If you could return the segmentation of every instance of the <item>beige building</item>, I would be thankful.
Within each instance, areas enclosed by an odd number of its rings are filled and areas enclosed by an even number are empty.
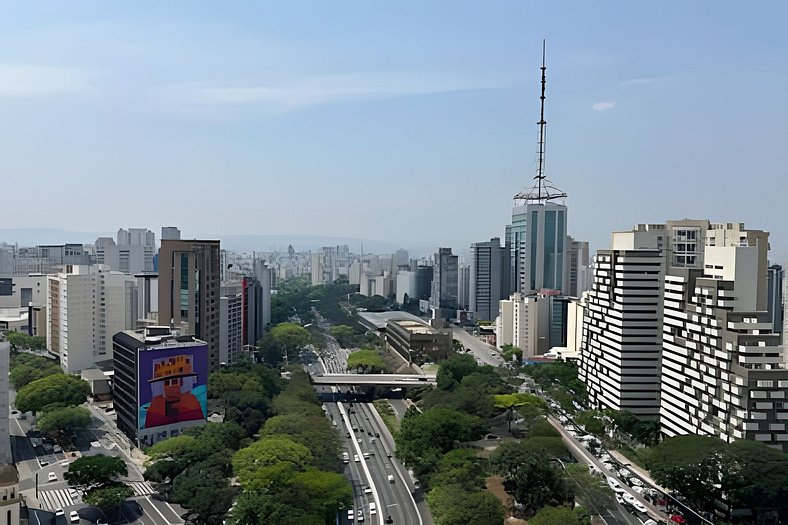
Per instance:
[[[220,364],[220,240],[195,240],[163,239],[159,254],[159,294],[159,323],[166,326],[171,325],[208,343],[209,369],[214,371]]]
[[[523,350],[523,359],[536,356],[544,355],[549,349],[550,315],[550,297],[545,295],[536,295],[526,296],[520,293],[514,293],[508,299],[500,301],[499,306],[500,313],[496,319],[496,344],[500,347],[508,343]]]
[[[58,356],[65,373],[77,373],[86,368],[93,368],[99,362],[112,359],[112,337],[116,332],[136,327],[136,281],[134,277],[110,270],[105,266],[66,266],[66,272],[48,276],[47,323],[47,346],[50,352]]]
[[[411,363],[422,364],[426,362],[436,362],[441,359],[446,359],[453,353],[452,338],[452,330],[440,330],[427,325],[420,321],[400,320],[392,320],[387,322],[385,331],[386,341],[392,348]]]

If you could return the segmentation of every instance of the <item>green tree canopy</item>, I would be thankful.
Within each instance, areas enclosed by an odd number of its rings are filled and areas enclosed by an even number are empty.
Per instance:
[[[459,486],[468,491],[478,490],[483,488],[488,469],[488,462],[484,459],[479,457],[475,449],[467,448],[460,448],[448,452],[440,458],[435,472],[428,479],[422,479],[422,485],[426,484],[432,487],[447,485]]]
[[[480,368],[472,355],[461,354],[454,355],[440,362],[436,378],[438,388],[446,390],[453,390],[465,376],[475,372]]]
[[[509,409],[529,405],[534,406],[546,411],[547,409],[547,405],[543,399],[535,395],[522,392],[515,393],[494,395],[494,404],[495,408],[504,409]]]
[[[371,349],[362,349],[349,354],[347,361],[347,369],[355,371],[359,373],[368,373],[373,374],[382,373],[385,369],[385,363],[377,350]]]
[[[334,430],[328,419],[323,414],[305,415],[297,414],[291,414],[277,415],[267,420],[260,431],[261,436],[276,436],[287,437],[293,441],[302,444],[310,450],[314,458],[314,465],[321,470],[330,471],[341,471],[341,464],[339,460],[340,444],[339,435]]]
[[[513,494],[516,500],[524,505],[526,515],[533,515],[542,507],[546,505],[559,505],[573,500],[573,489],[566,481],[562,473],[561,467],[556,467],[550,463],[550,459],[541,446],[524,442],[508,442],[500,445],[493,453],[490,458],[490,463],[494,470],[504,477],[504,486],[509,493]]]
[[[312,464],[313,456],[307,447],[286,437],[266,437],[259,440],[248,447],[240,450],[234,454],[232,461],[235,472],[242,484],[247,484],[256,479],[264,467],[272,467],[278,464],[285,465],[296,471],[302,471]]]
[[[728,448],[736,463],[737,467],[734,479],[728,483],[732,488],[730,492],[732,508],[759,509],[777,509],[782,520],[788,519],[788,454],[759,442],[746,440],[739,440],[730,444]]]
[[[49,410],[40,417],[37,424],[40,431],[53,439],[62,445],[70,445],[78,433],[82,432],[90,426],[91,420],[90,411],[83,407],[77,406],[75,407],[62,407]]]
[[[349,348],[355,345],[356,333],[352,327],[343,324],[330,327],[330,333],[336,340],[339,345],[343,348]]]
[[[534,516],[528,520],[529,525],[583,525],[574,511],[566,506],[545,506],[538,511]]]
[[[111,513],[117,510],[124,501],[133,495],[133,490],[129,487],[121,483],[116,484],[104,487],[94,489],[86,493],[84,497],[84,501],[89,504],[97,507],[106,513]]]
[[[90,385],[85,381],[75,376],[63,374],[54,374],[31,382],[17,393],[16,404],[17,409],[23,412],[39,412],[45,407],[58,403],[68,406],[75,406],[84,403],[90,393]]]
[[[436,525],[486,525],[502,523],[505,515],[505,511],[500,501],[492,494],[484,490],[468,491],[457,485],[442,485],[431,490],[428,496],[428,501]]]
[[[300,325],[288,322],[284,322],[277,325],[268,332],[258,344],[262,351],[266,362],[273,365],[278,365],[283,361],[285,355],[292,362],[296,362],[300,351],[301,350],[312,343],[312,338],[308,331]]]
[[[15,349],[46,350],[46,338],[42,336],[30,336],[22,332],[10,331],[4,333],[4,337],[12,346]]]
[[[20,353],[12,356],[10,364],[10,381],[16,391],[18,391],[31,382],[51,375],[63,373],[59,365],[55,360],[33,354],[25,353]]]
[[[514,362],[518,364],[522,364],[522,359],[523,351],[518,347],[514,346],[510,344],[506,344],[501,346],[502,354],[504,358],[507,362]]]
[[[70,484],[79,485],[89,488],[104,486],[116,481],[118,477],[125,476],[129,473],[126,465],[122,458],[114,456],[107,456],[102,454],[98,454],[93,456],[83,456],[70,463],[67,472],[63,475]]]
[[[593,510],[595,514],[604,514],[607,506],[614,503],[614,493],[606,482],[600,477],[590,474],[586,464],[570,463],[565,465],[565,470],[569,483],[574,485],[576,497],[585,507]]]
[[[736,468],[732,455],[728,449],[726,443],[715,437],[688,435],[669,438],[649,450],[646,460],[646,465],[655,481],[659,484],[681,494],[689,506],[707,512],[713,512],[715,499],[721,497],[721,493],[730,487],[726,486]]]

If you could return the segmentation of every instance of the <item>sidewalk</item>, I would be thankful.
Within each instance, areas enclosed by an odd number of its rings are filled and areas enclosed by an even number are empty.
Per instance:
[[[608,453],[628,469],[635,473],[639,477],[654,488],[664,493],[670,493],[670,491],[659,485],[651,478],[649,472],[635,464],[624,455],[617,451],[613,450],[608,450]]]

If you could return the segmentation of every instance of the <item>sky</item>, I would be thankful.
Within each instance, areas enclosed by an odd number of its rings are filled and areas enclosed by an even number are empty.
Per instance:
[[[684,217],[736,222],[771,232],[772,261],[788,262],[788,96],[788,33],[783,29],[788,7],[784,2],[669,1],[647,2],[418,1],[290,1],[284,2],[102,2],[0,2],[0,176],[5,194],[0,220],[2,228],[52,227],[76,231],[113,231],[119,227],[180,226],[186,236],[207,238],[230,234],[305,234],[377,239],[410,248],[450,246],[463,253],[470,243],[503,236],[516,192],[534,182],[542,38],[547,40],[546,175],[568,195],[569,233],[599,249],[609,247],[610,231]]]

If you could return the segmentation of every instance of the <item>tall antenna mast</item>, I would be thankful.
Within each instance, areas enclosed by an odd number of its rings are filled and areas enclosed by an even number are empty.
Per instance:
[[[546,123],[544,116],[545,97],[546,85],[546,40],[543,38],[543,47],[541,73],[540,117],[539,124],[538,153],[538,164],[536,177],[538,188],[538,193],[537,197],[540,201],[542,197],[542,184],[544,177],[544,162],[545,142],[544,131]]]
[[[534,177],[536,183],[531,187],[525,189],[514,196],[514,201],[523,201],[526,203],[531,203],[544,204],[546,201],[567,198],[566,194],[554,186],[550,181],[546,179],[545,170],[545,131],[546,121],[544,116],[544,112],[546,95],[546,40],[543,39],[541,74],[540,119],[537,123],[539,127],[538,142],[538,148],[537,171]]]

